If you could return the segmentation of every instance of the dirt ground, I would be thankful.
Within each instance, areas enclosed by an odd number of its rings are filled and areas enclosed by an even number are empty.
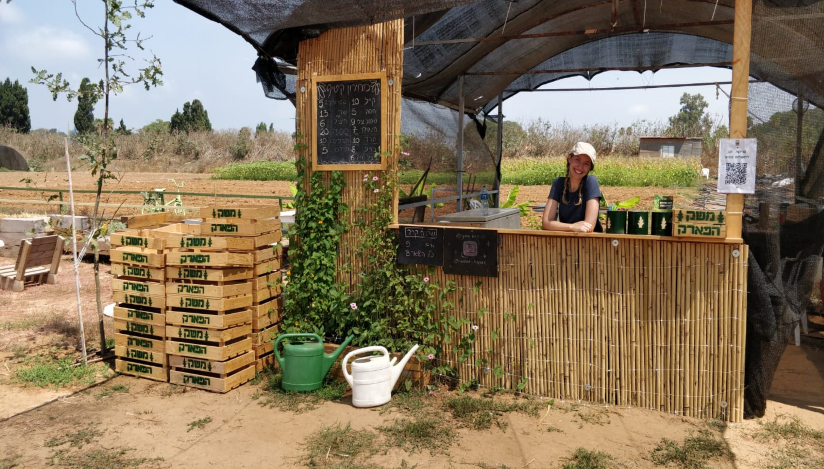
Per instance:
[[[57,284],[31,287],[20,293],[0,291],[0,463],[11,461],[15,464],[1,467],[46,467],[50,462],[67,467],[85,467],[69,463],[102,454],[122,454],[122,458],[149,458],[140,467],[184,468],[223,467],[298,467],[307,463],[307,439],[323,427],[351,424],[353,431],[391,424],[399,414],[352,408],[350,398],[324,403],[314,410],[301,414],[263,406],[262,385],[249,383],[224,395],[109,373],[94,385],[55,389],[27,387],[12,379],[16,370],[25,366],[25,357],[37,355],[77,356],[77,316],[70,260],[64,257]],[[684,437],[709,427],[707,422],[648,410],[584,405],[571,413],[568,407],[579,403],[556,402],[538,417],[517,413],[504,414],[508,427],[485,430],[458,429],[458,439],[445,454],[423,450],[410,453],[391,446],[368,460],[377,467],[399,467],[403,461],[421,468],[499,467],[560,468],[578,447],[607,452],[623,467],[654,467],[650,454],[664,437],[681,442]],[[735,461],[710,460],[710,467],[767,467],[765,457],[773,450],[751,436],[764,423],[793,415],[812,428],[824,430],[824,352],[821,340],[810,340],[801,347],[788,346],[774,381],[766,417],[725,426],[719,435],[735,456]],[[94,348],[96,323],[91,263],[80,264],[83,318],[90,348]],[[429,398],[433,406],[454,393],[442,388]],[[110,297],[108,265],[101,266],[105,298]],[[209,419],[201,428],[192,424]],[[0,265],[12,262],[8,259],[0,259]],[[78,441],[86,433],[88,442]]]

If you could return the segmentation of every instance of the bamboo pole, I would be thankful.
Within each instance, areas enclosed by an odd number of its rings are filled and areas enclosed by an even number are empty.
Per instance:
[[[88,364],[86,347],[85,342],[85,336],[81,305],[79,269],[79,264],[80,260],[77,256],[76,221],[74,198],[72,179],[72,173],[69,153],[67,139],[64,137],[64,153],[66,158],[71,216],[71,230],[70,235],[72,239],[72,261],[75,279],[76,298],[79,326],[81,350],[84,365]]]

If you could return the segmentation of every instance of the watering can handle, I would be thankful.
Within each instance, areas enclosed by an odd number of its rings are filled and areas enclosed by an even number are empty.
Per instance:
[[[385,347],[381,346],[370,346],[363,348],[359,349],[349,352],[344,358],[341,364],[342,369],[345,379],[352,387],[353,383],[351,375],[348,371],[346,366],[349,359],[353,356],[365,353],[372,352],[383,352],[384,355],[389,355],[388,351]]]
[[[279,365],[281,370],[284,369],[281,356],[279,352],[278,346],[281,340],[285,338],[304,337],[310,337],[315,338],[318,342],[322,343],[323,339],[319,335],[312,333],[289,333],[281,335],[274,341],[273,345],[274,349],[274,353]]]

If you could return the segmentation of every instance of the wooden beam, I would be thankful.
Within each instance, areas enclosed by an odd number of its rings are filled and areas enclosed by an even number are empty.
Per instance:
[[[502,75],[528,75],[552,73],[569,73],[618,71],[640,71],[670,69],[693,68],[708,66],[715,67],[728,67],[734,64],[731,62],[714,62],[712,63],[686,64],[679,64],[655,66],[629,67],[591,67],[563,69],[544,69],[521,71],[502,71],[480,72],[468,72],[464,75],[473,76]]]
[[[730,138],[746,138],[750,55],[752,11],[752,0],[735,0],[735,18],[733,44],[733,60],[730,117]],[[741,238],[743,211],[743,194],[727,194],[726,203],[728,217],[727,239]]]

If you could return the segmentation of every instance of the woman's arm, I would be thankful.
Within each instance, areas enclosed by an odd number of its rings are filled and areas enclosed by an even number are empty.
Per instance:
[[[556,231],[581,232],[591,232],[594,228],[595,222],[588,219],[570,224],[561,222],[556,219],[558,207],[558,202],[550,198],[547,202],[542,220],[542,226],[543,230]],[[595,201],[595,214],[593,219],[597,219],[598,203],[597,198]],[[585,215],[589,216],[590,206],[588,201]]]
[[[600,207],[598,198],[586,200],[585,221],[590,224],[592,228],[590,231],[593,230],[597,222],[599,214],[599,207]]]

